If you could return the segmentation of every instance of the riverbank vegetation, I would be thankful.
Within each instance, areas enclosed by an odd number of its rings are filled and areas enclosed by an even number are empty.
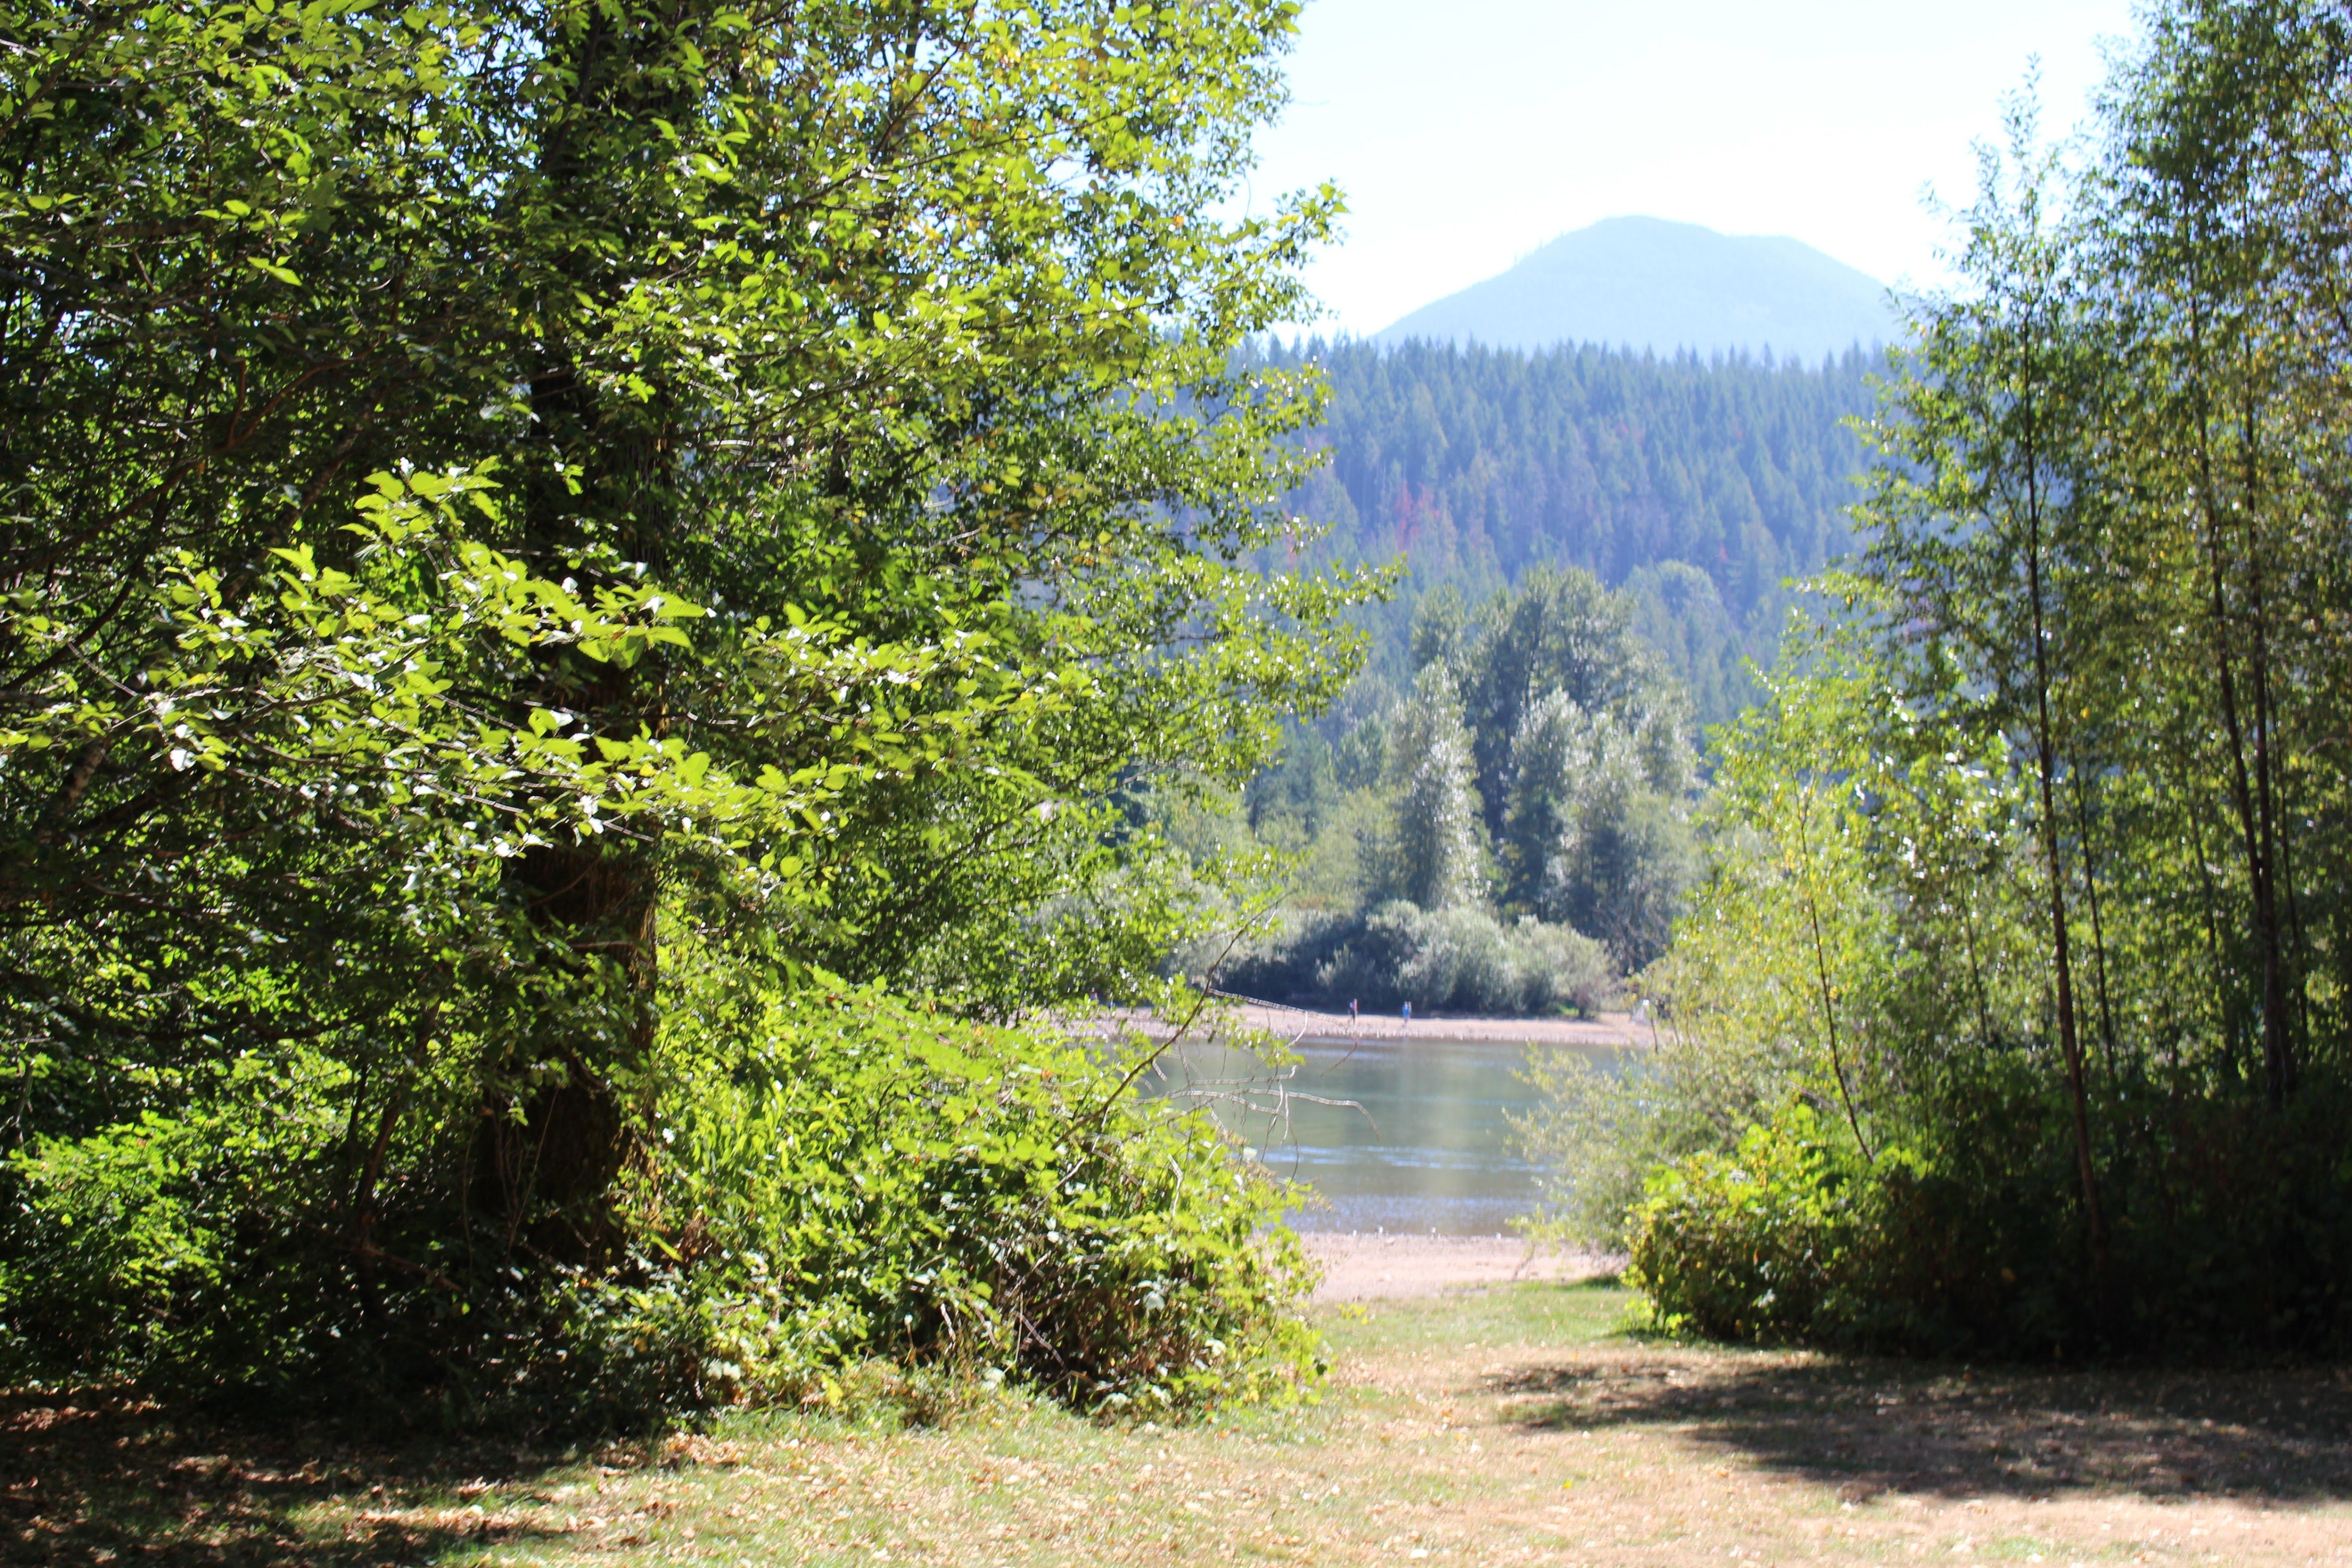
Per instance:
[[[1878,450],[1853,571],[1825,584],[1834,607],[1788,647],[1763,703],[1724,737],[1706,812],[1712,866],[1667,954],[1643,977],[1669,1026],[1655,1068],[1622,1092],[1560,1072],[1559,1128],[1599,1130],[1619,1152],[1581,1173],[1580,1227],[1621,1236],[1664,1321],[1707,1334],[1983,1356],[2340,1354],[2352,1332],[2352,1175],[2339,1133],[2352,1103],[2352,937],[2343,713],[2352,685],[2346,403],[2352,330],[2343,235],[2352,216],[2352,31],[2335,6],[2193,2],[2158,7],[2109,82],[2087,139],[2070,150],[2043,144],[2023,103],[1965,222],[1957,289],[1916,304],[1916,344],[1897,359],[1868,434]]]
[[[0,815],[0,1381],[58,1387],[127,1377],[195,1398],[436,1423],[625,1426],[685,1405],[796,1398],[871,1356],[1032,1383],[1085,1406],[1179,1405],[1313,1374],[1294,1254],[1253,1239],[1282,1199],[1196,1122],[1124,1095],[1121,1072],[1022,1020],[1084,996],[1152,1002],[1169,947],[1211,922],[1220,872],[1118,823],[1119,784],[1238,785],[1271,756],[1283,718],[1328,702],[1359,657],[1337,617],[1381,585],[1348,569],[1267,575],[1250,563],[1312,531],[1278,504],[1315,459],[1286,441],[1320,406],[1311,374],[1237,364],[1251,335],[1307,309],[1294,270],[1337,211],[1329,190],[1217,221],[1276,106],[1295,6],[1272,0],[1129,6],[467,5],[15,5],[0,24],[1,204]]]
[[[1633,601],[1580,569],[1541,565],[1474,608],[1450,589],[1431,596],[1415,626],[1412,687],[1396,692],[1374,675],[1359,679],[1344,705],[1336,745],[1313,728],[1294,729],[1279,762],[1236,799],[1232,831],[1291,849],[1304,871],[1290,889],[1297,912],[1269,941],[1228,959],[1221,978],[1242,992],[1508,1014],[1595,1009],[1616,994],[1616,977],[1657,955],[1697,867],[1689,816],[1697,775],[1686,692],[1633,626]]]
[[[1143,1063],[1056,1021],[1107,1007],[1197,1017],[1202,977],[1254,993],[1515,1013],[1598,1009],[1635,988],[1659,1009],[1660,1046],[1622,1081],[1549,1064],[1566,1227],[1626,1246],[1661,1326],[1740,1339],[2032,1356],[2336,1352],[2352,1325],[2352,1013],[2347,404],[2352,31],[2305,0],[2158,6],[2077,153],[2019,133],[1968,216],[1960,289],[1926,301],[1862,432],[1877,456],[1852,561],[1784,637],[1785,574],[1816,571],[1843,537],[1822,509],[1861,369],[1330,348],[1349,390],[1328,475],[1323,374],[1264,334],[1310,311],[1297,269],[1339,212],[1328,189],[1231,219],[1297,15],[1289,0],[1019,5],[226,5],[144,6],[0,5],[0,1383],[32,1431],[67,1397],[540,1436],[638,1428],[726,1405],[842,1409],[865,1386],[922,1413],[985,1403],[1136,1422],[1293,1394],[1322,1371],[1286,1191],[1207,1121],[1133,1093]],[[1703,762],[1696,730],[1747,700],[1736,657],[1779,648],[1773,674]],[[1415,579],[1379,556],[1435,549]]]

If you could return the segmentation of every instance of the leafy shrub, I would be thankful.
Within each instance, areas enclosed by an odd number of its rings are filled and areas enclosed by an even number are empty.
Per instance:
[[[2069,1202],[2063,1129],[2031,1101],[1990,1096],[1982,1134],[1970,1149],[1880,1147],[1868,1157],[1809,1103],[1792,1100],[1739,1134],[1734,1151],[1702,1150],[1654,1170],[1628,1221],[1629,1280],[1647,1294],[1660,1327],[1717,1339],[1911,1353],[2031,1355],[2147,1342],[2121,1321],[2097,1330],[2079,1217]],[[2141,1279],[2149,1308],[2166,1296],[2192,1298],[2212,1282],[2195,1274],[2161,1281],[2126,1257],[2120,1266]]]
[[[1238,1159],[1207,1119],[1123,1094],[1112,1070],[1052,1033],[963,1024],[869,989],[726,996],[688,983],[698,1004],[668,1021],[617,1233],[568,1248],[554,1233],[503,1248],[475,1214],[435,1209],[430,1146],[460,1135],[443,1126],[405,1152],[419,1168],[382,1173],[414,1189],[382,1228],[354,1234],[344,1130],[323,1125],[337,1070],[319,1061],[231,1078],[177,1121],[154,1115],[84,1139],[41,1139],[10,1157],[0,1230],[0,1378],[15,1383],[130,1376],[157,1389],[371,1408],[413,1421],[615,1428],[715,1405],[822,1399],[856,1368],[877,1361],[1029,1384],[1086,1408],[1182,1409],[1217,1399],[1276,1397],[1317,1375],[1316,1340],[1294,1309],[1313,1277],[1295,1236],[1276,1224],[1288,1192]]]
[[[1273,1224],[1291,1192],[1240,1163],[1207,1118],[1122,1094],[1111,1071],[1051,1035],[945,1022],[866,992],[773,1004],[733,1073],[698,1072],[670,1111],[676,1148],[658,1189],[667,1223],[709,1283],[770,1315],[762,1333],[730,1330],[715,1398],[796,1396],[829,1370],[876,1354],[945,1360],[1029,1380],[1079,1405],[1181,1407],[1213,1398],[1265,1396],[1312,1370],[1313,1338],[1290,1310],[1313,1278],[1294,1234]]]
[[[1520,1076],[1537,1091],[1532,1105],[1509,1118],[1518,1146],[1539,1173],[1543,1201],[1514,1226],[1534,1240],[1624,1250],[1630,1224],[1654,1171],[1704,1151],[1732,1152],[1746,1128],[1770,1119],[1774,1108],[1793,1099],[1820,1105],[1786,1035],[1697,1026],[1679,1003],[1686,998],[1685,979],[1674,954],[1638,978],[1653,1023],[1638,1047],[1604,1065],[1577,1046],[1533,1051]]]
[[[321,1082],[339,1076],[331,1064],[301,1051],[274,1065],[246,1057],[178,1117],[152,1110],[85,1138],[38,1138],[16,1148],[0,1168],[0,1318],[11,1331],[0,1347],[0,1384],[120,1376],[206,1389],[268,1382],[273,1368],[303,1364],[302,1304],[319,1294],[320,1237],[342,1238],[332,1220],[338,1173],[314,1152],[338,1143]],[[343,1325],[332,1319],[320,1325],[332,1338]]]
[[[1616,999],[1616,977],[1605,948],[1569,927],[1543,923],[1528,916],[1507,924],[1482,908],[1460,905],[1430,911],[1402,900],[1388,901],[1364,915],[1311,917],[1292,932],[1227,961],[1220,977],[1230,988],[1250,994],[1356,999],[1370,1006],[1391,1008],[1410,1000],[1417,1008],[1507,1015],[1547,1015],[1571,1008],[1590,1016]]]
[[[2324,1129],[2341,1125],[2341,1109],[2313,1100],[2268,1122],[2268,1140],[2249,1139],[2240,1122],[2267,1114],[2252,1106],[2186,1114],[2150,1097],[2116,1105],[2116,1118],[2151,1129],[2107,1161],[2100,1192],[2107,1226],[2103,1271],[2084,1219],[2062,1100],[1989,1074],[1972,1114],[1952,1114],[1953,1141],[1925,1147],[1881,1147],[1868,1159],[1811,1108],[1796,1102],[1740,1134],[1735,1150],[1695,1152],[1654,1172],[1629,1222],[1630,1273],[1664,1327],[1717,1338],[1915,1353],[2043,1358],[2124,1353],[2195,1359],[2260,1354],[2339,1355],[2352,1337],[2345,1285],[2352,1247],[2352,1163],[2325,1145]],[[2163,1146],[2151,1133],[2161,1109]]]
[[[1570,1007],[1588,1013],[1598,1011],[1613,994],[1613,975],[1605,949],[1571,929],[1526,917],[1507,925],[1481,908],[1462,906],[1429,911],[1400,900],[1378,907],[1316,972],[1317,989],[1328,995],[1349,995],[1385,1008],[1409,1001],[1424,1009],[1528,1015],[1554,1013]]]
[[[1810,1113],[1799,1109],[1773,1124],[1749,1127],[1732,1153],[1703,1150],[1654,1173],[1629,1224],[1630,1282],[1646,1293],[1661,1326],[1718,1339],[1759,1341],[1801,1340],[1813,1333],[1855,1229],[1850,1201],[1851,1177],[1836,1148],[1820,1138]]]
[[[1685,1151],[1671,1146],[1672,1120],[1662,1112],[1660,1089],[1672,1089],[1657,1068],[1654,1049],[1606,1064],[1583,1047],[1564,1046],[1530,1050],[1528,1064],[1516,1075],[1536,1090],[1536,1102],[1525,1110],[1506,1112],[1518,1148],[1538,1173],[1542,1198],[1531,1211],[1513,1219],[1511,1227],[1538,1245],[1570,1245],[1622,1251],[1630,1215],[1643,1199],[1649,1173]]]

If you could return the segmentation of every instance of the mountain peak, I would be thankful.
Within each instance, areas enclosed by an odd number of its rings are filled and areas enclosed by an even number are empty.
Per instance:
[[[1550,240],[1502,273],[1416,310],[1375,335],[1376,342],[1395,342],[1414,338],[1531,348],[1581,342],[1670,353],[1762,352],[1810,359],[1895,338],[1898,326],[1882,283],[1791,237],[1726,236],[1701,226],[1643,216],[1608,218]]]

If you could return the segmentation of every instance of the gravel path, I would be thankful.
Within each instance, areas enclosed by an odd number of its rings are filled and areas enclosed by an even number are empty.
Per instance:
[[[1528,1245],[1518,1237],[1310,1233],[1303,1238],[1308,1252],[1324,1268],[1324,1279],[1314,1295],[1317,1301],[1336,1302],[1433,1296],[1448,1289],[1504,1284],[1517,1279],[1576,1280],[1614,1272],[1622,1260],[1594,1254],[1547,1252],[1531,1257]]]

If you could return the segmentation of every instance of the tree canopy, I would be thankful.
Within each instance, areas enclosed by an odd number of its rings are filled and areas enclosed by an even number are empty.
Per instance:
[[[257,1231],[323,1259],[318,1321],[396,1277],[427,1315],[459,1310],[507,1266],[612,1268],[633,1244],[621,1194],[655,1160],[664,1044],[698,984],[890,984],[1000,1019],[1092,992],[1139,997],[1186,919],[1187,879],[1143,876],[1154,841],[1105,835],[1113,784],[1138,768],[1241,779],[1268,752],[1281,712],[1322,703],[1353,668],[1333,618],[1372,587],[1350,574],[1265,575],[1252,557],[1300,526],[1277,505],[1310,463],[1278,439],[1315,416],[1314,376],[1234,363],[1247,336],[1306,308],[1292,269],[1337,210],[1328,190],[1232,223],[1208,216],[1248,168],[1250,131],[1278,106],[1293,5],[1269,0],[1173,5],[32,5],[0,10],[1,477],[12,521],[0,542],[0,934],[15,1191],[56,1198],[76,1148],[98,1164],[184,1126],[236,1127],[224,1157],[299,1174],[154,1270],[254,1268]],[[10,1239],[20,1266],[57,1238],[31,1218]]]

